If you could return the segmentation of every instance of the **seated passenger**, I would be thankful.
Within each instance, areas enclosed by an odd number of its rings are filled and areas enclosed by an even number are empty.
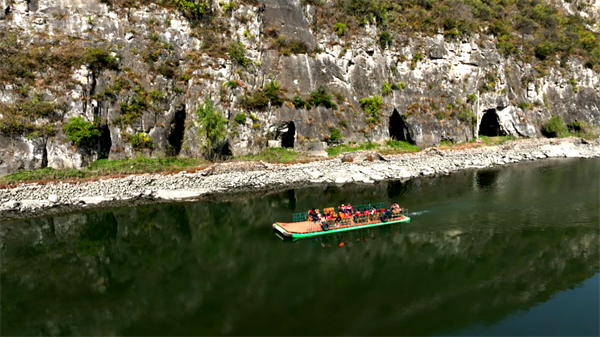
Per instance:
[[[323,219],[323,217],[319,210],[317,208],[316,213],[316,217],[317,221],[322,221]]]
[[[343,212],[346,218],[347,217],[351,215],[351,214],[347,206],[345,208],[344,206]]]
[[[318,217],[316,211],[315,213],[315,209],[312,209],[308,211],[308,216],[310,220],[314,222],[318,220]]]
[[[354,214],[354,211],[351,205],[349,203],[346,207],[346,208],[349,212],[350,214]]]
[[[346,208],[345,204],[342,203],[341,206],[338,207],[338,213],[340,212],[344,212],[345,208]]]
[[[393,211],[397,211],[401,209],[400,208],[399,205],[395,202],[391,207],[392,212]]]

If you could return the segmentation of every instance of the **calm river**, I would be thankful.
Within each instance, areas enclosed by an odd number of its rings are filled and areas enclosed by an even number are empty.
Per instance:
[[[281,193],[238,197],[225,200],[167,204],[86,212],[2,223],[1,232],[1,335],[463,335],[599,335],[599,287],[600,159],[576,160],[563,159],[513,165],[509,167],[455,173],[448,176],[414,179],[404,182],[297,189]],[[285,243],[271,232],[272,221],[290,221],[292,214],[316,206],[335,206],[343,203],[361,204],[378,201],[397,202],[411,213],[412,223]]]

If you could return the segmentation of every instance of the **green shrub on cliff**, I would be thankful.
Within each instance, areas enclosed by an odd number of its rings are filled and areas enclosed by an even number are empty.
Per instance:
[[[381,96],[375,96],[361,99],[360,102],[361,106],[365,111],[367,113],[368,119],[369,124],[375,124],[380,122],[381,111],[381,107],[383,103]]]
[[[382,91],[383,95],[389,95],[392,91],[392,85],[386,81],[385,81],[382,86]]]
[[[551,137],[560,137],[566,135],[567,131],[567,127],[564,122],[561,116],[557,115],[552,115],[551,119],[546,122],[542,127],[542,131],[546,136]]]
[[[416,52],[411,60],[411,66],[410,64],[411,69],[415,69],[418,62],[422,60],[423,58],[420,52]]]
[[[154,145],[150,138],[146,133],[142,132],[138,132],[131,135],[126,135],[126,139],[132,146],[136,151],[140,151],[144,149],[151,149],[155,146]]]
[[[195,21],[199,20],[205,16],[209,11],[209,6],[207,1],[201,0],[174,0],[175,4],[184,16],[191,21]]]
[[[343,36],[346,30],[346,24],[338,22],[334,26],[334,30],[337,34],[339,36]]]
[[[130,125],[136,121],[141,115],[144,110],[148,108],[147,97],[146,93],[142,87],[138,87],[135,89],[136,95],[129,100],[129,102],[121,102],[119,105],[120,111],[120,115],[116,119],[114,123],[122,127]]]
[[[222,7],[224,11],[224,12],[229,13],[233,12],[236,9],[237,5],[235,1],[233,0],[231,2],[227,3],[222,3]]]
[[[109,70],[118,70],[118,64],[115,57],[111,56],[107,51],[96,47],[92,48],[88,48],[86,51],[85,61],[92,70],[97,72],[98,71],[106,69]]]
[[[307,102],[303,100],[300,96],[296,95],[293,100],[292,103],[296,109],[302,109],[306,107],[307,106]]]
[[[100,137],[100,133],[98,129],[97,123],[90,122],[86,121],[83,117],[71,117],[68,121],[64,126],[64,130],[66,134],[69,141],[79,146],[86,145],[84,146],[89,146],[93,145],[96,139]]]
[[[279,81],[275,81],[271,80],[263,89],[265,94],[269,99],[272,105],[279,106],[280,106],[284,103],[283,94],[284,90],[280,87]]]
[[[466,37],[480,34],[481,30],[487,28],[487,33],[497,38],[497,48],[506,56],[514,57],[530,63],[535,62],[535,58],[543,62],[562,60],[563,64],[571,56],[582,57],[586,67],[600,71],[600,34],[592,28],[597,23],[589,17],[584,17],[576,13],[568,13],[549,1],[533,0],[467,0],[407,0],[401,1],[379,0],[337,0],[329,2],[332,8],[325,6],[316,9],[316,17],[328,15],[333,22],[343,20],[349,29],[355,30],[368,23],[379,27],[381,34],[388,30],[403,35],[433,36],[442,30],[446,38]],[[382,48],[389,45],[386,40],[379,38]]]
[[[584,136],[594,136],[597,132],[597,128],[593,125],[584,121],[581,121],[577,120],[573,122],[568,124],[567,127],[568,128],[570,132],[572,132],[577,135]]]
[[[241,42],[237,41],[234,41],[229,43],[229,56],[230,56],[232,60],[236,61],[238,65],[245,67],[249,65],[251,63],[249,59],[246,58],[246,50],[244,46]]]
[[[340,143],[343,139],[344,138],[341,132],[338,128],[332,127],[328,130],[330,131],[330,135],[325,135],[325,139],[328,144],[335,144]]]
[[[386,49],[391,44],[393,40],[389,31],[385,30],[380,35],[379,34],[378,41],[382,49]]]
[[[315,107],[322,105],[327,108],[334,108],[337,106],[333,99],[332,95],[328,94],[328,89],[324,86],[320,86],[317,90],[310,93],[310,98],[308,104]]]
[[[277,35],[271,47],[278,50],[280,54],[287,56],[293,54],[306,54],[311,52],[312,50],[307,43],[299,39],[291,37],[287,37],[282,35]]]
[[[471,110],[463,108],[457,115],[457,118],[461,121],[469,123],[470,126],[474,126],[477,120],[477,117],[473,114]]]
[[[245,124],[246,120],[246,114],[244,113],[239,113],[235,116],[234,120],[239,124]]]
[[[531,105],[530,103],[526,102],[522,102],[517,105],[520,109],[524,110],[528,109]]]
[[[279,107],[283,104],[284,100],[283,95],[286,90],[280,87],[279,81],[271,81],[260,90],[255,92],[250,95],[246,95],[241,99],[240,107],[244,108],[248,110],[257,110],[261,111],[266,110],[269,106],[269,102],[272,106]]]
[[[226,129],[228,120],[222,116],[220,112],[216,111],[212,101],[207,97],[198,107],[195,113],[200,125],[198,131],[198,135],[202,140],[202,148],[207,158],[211,159],[215,157],[216,151],[222,144],[227,134],[227,129]]]

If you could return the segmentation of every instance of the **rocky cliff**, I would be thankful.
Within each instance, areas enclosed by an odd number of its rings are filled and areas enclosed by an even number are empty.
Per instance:
[[[546,21],[531,20],[519,31],[500,35],[489,27],[473,27],[469,33],[460,33],[471,12],[463,21],[445,21],[439,28],[406,30],[399,19],[391,20],[373,0],[371,12],[362,12],[355,1],[322,1],[272,0],[219,3],[181,0],[172,2],[96,0],[0,0],[1,62],[0,69],[0,176],[22,169],[52,168],[81,168],[100,158],[117,159],[145,156],[201,156],[204,139],[198,132],[200,122],[195,110],[208,97],[228,121],[226,141],[219,150],[236,155],[258,152],[270,143],[305,151],[323,148],[325,140],[331,143],[397,139],[423,146],[437,145],[443,140],[462,143],[478,135],[511,135],[521,137],[541,137],[541,125],[556,113],[567,122],[582,121],[600,126],[600,79],[597,61],[600,6],[597,1],[547,1],[539,4]],[[554,17],[580,21],[575,39],[580,39],[589,52],[547,55],[561,46],[558,41],[545,50],[544,37],[527,31],[527,25],[550,26]],[[65,127],[73,117],[81,117],[95,128],[86,142],[68,139]],[[410,8],[395,9],[389,3],[387,9],[410,20]],[[535,40],[535,57],[527,56],[527,42]],[[460,9],[436,7],[430,9],[460,14]],[[360,13],[353,18],[346,13]]]

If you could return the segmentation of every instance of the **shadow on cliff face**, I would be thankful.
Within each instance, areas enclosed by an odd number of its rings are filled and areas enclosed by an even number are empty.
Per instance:
[[[501,136],[505,136],[506,134],[500,125],[499,117],[495,109],[489,109],[491,110],[486,110],[482,117],[479,132],[479,136],[486,136],[490,137]]]
[[[404,141],[412,144],[416,143],[411,138],[409,132],[407,124],[405,122],[404,117],[401,116],[395,108],[392,114],[389,119],[389,128],[390,138],[394,140]]]

